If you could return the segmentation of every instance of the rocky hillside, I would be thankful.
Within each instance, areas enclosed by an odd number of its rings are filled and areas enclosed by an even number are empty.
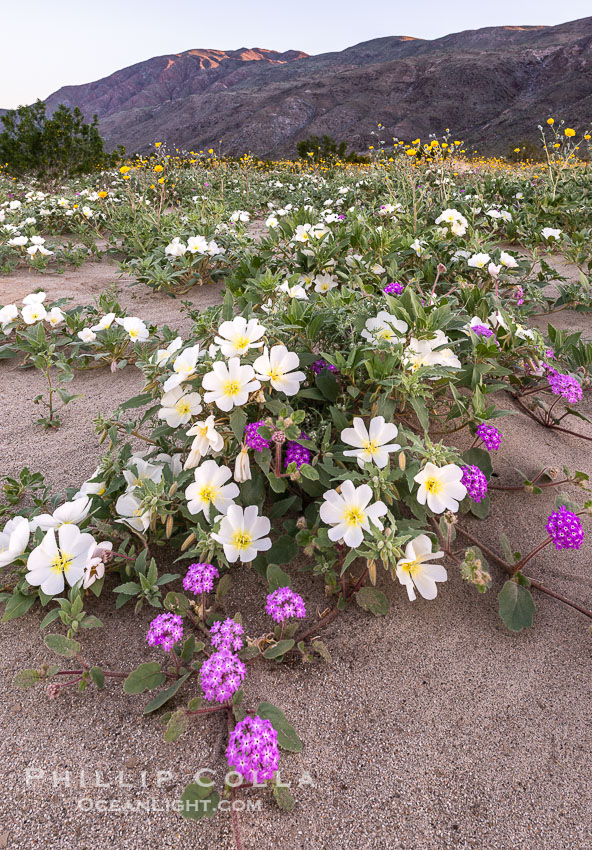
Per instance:
[[[123,143],[130,152],[145,150],[155,140],[167,141],[172,147],[199,150],[220,144],[224,153],[252,153],[275,156],[293,153],[297,141],[311,134],[327,133],[363,151],[371,141],[370,133],[381,121],[385,140],[393,136],[408,140],[450,127],[457,136],[484,153],[506,152],[510,144],[537,137],[536,125],[550,115],[564,118],[574,127],[592,121],[592,17],[553,27],[496,27],[458,33],[432,41],[402,37],[385,37],[360,44],[340,52],[312,56],[296,51],[281,53],[256,48],[233,51],[198,50],[150,59],[88,85],[64,87],[46,99],[50,108],[62,103],[79,106],[88,118],[98,113],[102,132],[111,147]]]

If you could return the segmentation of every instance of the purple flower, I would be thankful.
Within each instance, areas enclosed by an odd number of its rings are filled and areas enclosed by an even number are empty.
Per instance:
[[[461,467],[463,474],[460,482],[466,487],[468,494],[473,501],[478,503],[484,499],[487,495],[487,480],[483,472],[475,465]]]
[[[512,293],[512,297],[516,300],[517,306],[521,306],[524,302],[524,292],[522,286],[517,286]]]
[[[237,723],[235,728],[230,734],[226,754],[229,767],[241,775],[244,781],[255,783],[261,783],[269,779],[273,779],[274,772],[278,769],[280,756],[277,740],[277,733],[268,719],[263,719],[257,715],[252,718],[248,716]]]
[[[295,462],[298,470],[303,464],[310,464],[311,456],[310,452],[306,447],[302,446],[296,441],[287,441],[284,462],[284,467],[287,468],[291,462]],[[308,440],[308,436],[302,430],[300,434],[300,439]]]
[[[256,451],[260,452],[264,449],[269,448],[270,443],[260,435],[258,430],[261,426],[265,426],[265,422],[261,420],[246,425],[245,430],[245,444]]]
[[[485,423],[481,423],[476,430],[476,434],[480,437],[486,447],[489,451],[498,450],[501,442],[501,433],[493,426],[488,425]]]
[[[388,294],[400,295],[404,291],[405,285],[399,282],[391,282],[386,285],[383,289],[383,293]]]
[[[546,530],[554,542],[556,550],[560,550],[566,548],[579,549],[583,541],[584,533],[580,519],[572,512],[568,510],[565,506],[561,506],[559,511],[551,512],[546,525]]]
[[[233,619],[229,618],[223,621],[217,621],[213,623],[210,632],[211,642],[214,647],[220,650],[224,649],[239,652],[243,647],[243,638],[244,630],[242,626]]]
[[[477,324],[470,327],[471,330],[476,334],[480,336],[488,338],[495,337],[494,332],[488,327],[484,325]]]
[[[577,380],[569,375],[565,375],[560,373],[552,367],[548,367],[548,372],[547,379],[551,390],[553,394],[561,396],[567,400],[571,404],[578,402],[582,399],[583,393],[581,386]]]
[[[220,576],[217,568],[210,564],[204,563],[194,563],[189,566],[187,573],[183,580],[183,588],[187,591],[191,592],[197,595],[204,593],[208,593],[213,590],[214,580]]]
[[[221,703],[229,700],[240,687],[246,676],[246,667],[239,657],[228,649],[223,649],[209,656],[203,664],[200,671],[200,683],[206,699],[211,702],[216,701]]]
[[[182,640],[183,636],[183,624],[181,615],[175,615],[170,612],[166,612],[158,615],[150,624],[149,630],[146,636],[147,643],[152,647],[161,646],[165,652],[170,652],[173,648],[174,644]]]
[[[272,617],[275,622],[279,623],[292,618],[303,619],[306,615],[306,610],[304,601],[301,596],[293,591],[288,587],[281,587],[271,593],[267,596],[266,605],[265,609],[267,614]]]
[[[318,375],[325,369],[333,373],[338,374],[338,369],[333,365],[328,363],[322,358],[313,362],[310,367],[314,374]]]

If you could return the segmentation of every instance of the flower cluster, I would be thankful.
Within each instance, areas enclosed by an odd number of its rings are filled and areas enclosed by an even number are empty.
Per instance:
[[[269,447],[270,443],[259,434],[259,428],[265,425],[264,420],[246,424],[244,441],[247,447],[259,452]]]
[[[151,623],[146,638],[148,645],[152,647],[161,646],[165,652],[170,652],[173,648],[173,646],[183,638],[183,627],[182,616],[166,612],[158,615]]]
[[[298,469],[304,464],[310,464],[311,455],[309,450],[295,441],[287,441],[284,462],[285,469],[293,462],[295,463]],[[302,430],[300,434],[300,439],[308,440],[308,436]]]
[[[333,373],[338,374],[338,369],[334,366],[321,358],[316,360],[312,363],[310,367],[314,374],[316,375],[320,374],[323,370],[326,370]]]
[[[461,467],[463,473],[461,482],[465,487],[470,498],[477,503],[483,500],[487,495],[487,480],[483,472],[475,465]]]
[[[213,565],[206,563],[195,563],[190,565],[183,580],[183,587],[186,591],[191,592],[196,595],[212,592],[214,585],[214,580],[219,577],[218,569]]]
[[[246,667],[239,657],[228,649],[223,649],[211,655],[203,664],[200,673],[200,683],[206,699],[212,702],[224,702],[230,699],[235,692],[239,689],[246,676]]]
[[[581,522],[574,512],[568,510],[565,506],[561,506],[559,511],[552,512],[548,518],[546,529],[548,533],[553,540],[556,550],[560,550],[566,548],[579,549],[583,541],[584,533]]]
[[[226,754],[229,766],[246,780],[254,783],[260,783],[273,778],[274,772],[278,769],[280,757],[276,731],[269,720],[256,716],[252,718],[248,716],[239,722],[230,735]]]
[[[399,282],[390,282],[382,289],[383,293],[393,295],[400,295],[404,291],[405,285]]]
[[[243,638],[244,630],[242,626],[232,618],[227,618],[226,620],[214,622],[210,630],[210,637],[212,645],[219,650],[229,650],[237,652],[241,650],[243,646]]]
[[[501,441],[501,433],[493,426],[487,425],[486,423],[482,423],[476,428],[476,433],[489,451],[496,451],[499,449]]]
[[[272,617],[275,622],[279,623],[292,618],[303,619],[306,615],[306,609],[304,601],[300,595],[293,591],[288,587],[280,587],[267,596],[266,605],[265,609],[267,614]]]
[[[568,375],[562,374],[553,368],[549,366],[547,377],[550,389],[553,394],[563,397],[571,404],[579,402],[582,398],[583,392],[578,380]]]

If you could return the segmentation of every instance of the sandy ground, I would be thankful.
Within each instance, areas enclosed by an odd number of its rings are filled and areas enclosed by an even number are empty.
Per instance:
[[[508,632],[497,616],[497,594],[504,580],[493,566],[494,587],[483,597],[464,584],[452,565],[446,585],[440,585],[437,601],[408,603],[404,590],[381,574],[379,584],[391,601],[390,615],[379,619],[353,608],[323,633],[334,663],[250,666],[244,702],[251,709],[263,698],[281,707],[305,741],[303,753],[282,756],[282,778],[290,782],[298,804],[292,814],[281,813],[264,793],[248,797],[262,800],[261,810],[240,813],[245,850],[351,850],[481,848],[488,850],[588,850],[592,844],[591,800],[592,732],[589,623],[581,615],[538,593],[535,629],[515,635]],[[16,670],[54,660],[37,629],[43,615],[36,609],[22,619],[4,624],[1,668],[3,684],[0,785],[3,805],[0,847],[60,850],[103,850],[107,848],[232,848],[229,814],[193,825],[169,810],[197,769],[212,768],[220,780],[225,768],[220,752],[224,723],[220,716],[198,720],[178,743],[165,744],[157,716],[141,717],[148,696],[128,697],[112,682],[103,691],[69,692],[50,702],[42,690],[16,691],[9,684]],[[100,451],[90,421],[96,411],[107,412],[139,388],[139,376],[131,368],[113,377],[108,371],[82,374],[73,385],[86,396],[65,409],[62,428],[49,435],[31,424],[37,413],[31,400],[41,387],[37,374],[18,372],[12,362],[0,362],[3,415],[0,444],[4,472],[16,472],[24,463],[45,473],[58,489],[80,481],[93,470]],[[494,463],[500,484],[516,482],[515,466],[530,474],[549,463],[592,471],[589,443],[543,429],[520,414],[499,420],[505,443]],[[83,634],[84,653],[93,662],[124,670],[156,657],[143,640],[152,612],[115,611],[113,595],[104,593],[95,610],[107,627]],[[500,530],[524,551],[544,536],[545,519],[553,504],[552,491],[538,497],[495,492],[488,524],[472,523],[473,532],[495,547]],[[592,608],[589,542],[578,552],[557,553],[548,547],[530,564],[530,575]],[[38,281],[51,292],[87,300],[117,276],[105,262],[57,277],[14,276],[0,280],[0,302],[26,294]],[[270,628],[261,612],[266,590],[263,582],[243,568],[233,570],[233,586],[226,604],[228,615],[241,610],[253,636]],[[187,329],[174,301],[139,287],[125,290],[126,303],[139,316]],[[321,586],[293,564],[289,569],[312,615],[326,606]],[[212,289],[192,292],[195,303],[209,303],[220,295]],[[148,799],[153,811],[121,811]],[[171,566],[163,552],[158,566]],[[582,408],[591,415],[589,398]]]

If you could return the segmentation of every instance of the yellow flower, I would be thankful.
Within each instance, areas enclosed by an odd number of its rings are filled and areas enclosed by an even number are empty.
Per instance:
[[[125,175],[126,174],[131,170],[129,166],[122,166],[119,170],[121,174]]]
[[[520,152],[520,148],[515,148],[514,151],[515,152],[517,153]]]
[[[410,148],[406,150],[406,154],[409,156],[414,156],[417,154],[417,150],[413,148]]]
[[[156,148],[159,148],[161,146],[162,142],[156,142],[155,145]]]
[[[159,164],[154,167],[154,172],[159,172],[163,171],[163,166]]]
[[[419,138],[417,139],[412,141],[411,144],[415,146],[416,146],[420,144],[420,140]]]
[[[565,131],[565,136],[568,137],[572,137],[576,135],[576,131],[574,129],[570,128],[566,128]]]
[[[584,139],[589,140],[592,138],[590,134],[585,134]]]
[[[547,118],[547,124],[551,126],[552,125],[554,124],[554,120],[553,118],[549,118],[548,120]]]
[[[560,146],[560,144],[559,143],[555,143],[553,147],[555,148],[559,148]]]
[[[162,177],[158,179],[158,183],[160,184],[164,184],[166,178]]]
[[[209,148],[208,153],[212,154],[214,153],[214,149],[210,149]]]
[[[101,191],[98,193],[98,197],[102,199],[106,198],[108,195],[109,194],[105,191]]]

